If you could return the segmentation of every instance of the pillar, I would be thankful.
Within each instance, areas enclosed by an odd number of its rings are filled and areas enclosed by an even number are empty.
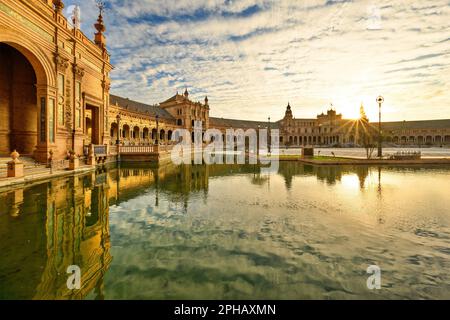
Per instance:
[[[57,88],[44,85],[37,85],[37,94],[38,104],[37,108],[38,112],[38,127],[37,125],[38,130],[37,145],[34,154],[35,160],[42,163],[46,163],[48,159],[50,150],[52,150],[53,154],[57,154],[56,135],[56,130],[55,126],[56,122],[56,114],[55,110],[56,106],[56,101]]]

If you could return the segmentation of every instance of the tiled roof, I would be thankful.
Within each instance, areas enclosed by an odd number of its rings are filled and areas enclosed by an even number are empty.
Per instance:
[[[261,128],[267,128],[268,122],[258,121],[253,121],[241,120],[231,119],[217,118],[211,117],[209,118],[210,122],[209,126],[212,128],[217,127],[221,127],[239,129],[248,129],[252,128],[254,129],[258,129],[258,125]],[[279,128],[279,123],[277,123],[271,122],[270,127],[273,129]]]
[[[168,112],[160,107],[156,105],[150,105],[138,102],[125,98],[113,95],[110,95],[110,104],[114,105],[118,104],[122,108],[143,113],[147,113],[152,116],[156,117],[157,114],[160,118],[173,119],[175,118]]]
[[[178,98],[183,98],[185,97],[181,95],[177,93],[177,94],[163,102],[160,104],[165,104],[170,102],[174,102],[178,100],[180,99]]]
[[[412,121],[389,122],[382,122],[382,128],[385,130],[391,130],[414,129],[450,129],[450,119],[445,119],[443,120],[434,120]]]

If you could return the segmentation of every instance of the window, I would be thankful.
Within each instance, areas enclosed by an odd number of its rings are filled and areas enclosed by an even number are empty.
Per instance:
[[[65,121],[64,112],[64,100],[65,82],[65,78],[63,74],[58,74],[58,97],[59,95],[58,104],[58,124],[59,126],[63,126]]]

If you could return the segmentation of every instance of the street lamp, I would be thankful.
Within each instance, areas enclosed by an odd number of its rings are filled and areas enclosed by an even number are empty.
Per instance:
[[[156,115],[156,127],[157,125],[156,130],[157,130],[156,137],[156,142],[155,140],[156,145],[159,145],[159,115]]]
[[[381,96],[379,96],[376,100],[379,106],[379,123],[378,142],[378,157],[381,158],[382,158],[383,155],[382,150],[382,137],[381,118],[381,109],[382,105],[384,102],[384,98]]]

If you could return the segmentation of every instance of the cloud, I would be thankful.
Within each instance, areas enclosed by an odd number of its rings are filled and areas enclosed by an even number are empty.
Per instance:
[[[105,18],[107,26],[107,39],[114,66],[112,92],[148,103],[158,103],[189,86],[193,98],[201,100],[208,95],[214,116],[264,120],[270,115],[273,119],[282,117],[289,100],[297,117],[312,117],[332,103],[346,115],[357,113],[362,100],[366,103],[369,116],[376,117],[375,97],[382,93],[385,97],[387,110],[396,110],[388,114],[388,120],[409,119],[450,118],[450,94],[445,88],[450,82],[449,58],[450,4],[445,0],[435,0],[422,3],[412,3],[402,0],[386,1],[343,1],[233,0],[109,0]],[[82,9],[82,29],[87,34],[93,34],[92,25],[97,17],[93,0],[79,1]],[[65,1],[68,6],[78,1]]]

